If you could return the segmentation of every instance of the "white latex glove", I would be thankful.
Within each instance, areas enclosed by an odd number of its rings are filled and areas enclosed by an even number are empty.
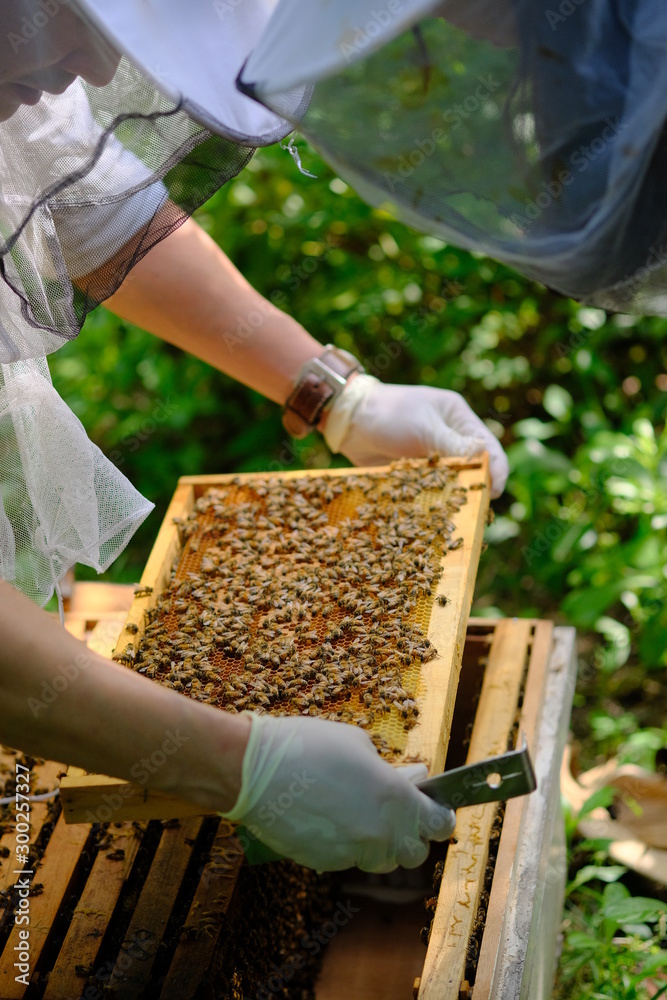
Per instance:
[[[448,840],[455,826],[455,812],[436,803],[415,788],[413,782],[427,776],[425,764],[396,768],[381,759],[367,734],[354,726],[315,718],[277,717],[249,713],[253,723],[243,761],[241,790],[234,808],[223,817],[242,822],[255,837],[279,854],[318,871],[336,871],[355,866],[370,872],[388,872],[400,865],[407,868],[418,867],[428,856],[428,840]]]
[[[383,464],[402,457],[425,457],[430,453],[469,458],[485,449],[489,453],[492,497],[500,496],[505,486],[509,469],[507,458],[498,440],[470,408],[461,395],[453,391],[423,386],[407,386],[383,383],[371,376],[361,374],[350,380],[329,411],[323,433],[329,447],[334,453],[341,452],[355,465],[368,466]]]

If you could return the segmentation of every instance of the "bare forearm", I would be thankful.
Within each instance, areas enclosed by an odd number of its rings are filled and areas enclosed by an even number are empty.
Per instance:
[[[3,708],[0,718],[0,742],[32,754],[132,780],[142,762],[169,741],[166,762],[157,771],[153,768],[147,786],[199,803],[205,809],[227,810],[234,804],[240,785],[240,769],[250,721],[195,703],[89,651],[56,622],[5,583],[0,580],[0,696]]]
[[[256,292],[221,250],[194,221],[190,220],[151,250],[132,270],[120,288],[105,304],[115,313],[202,359],[278,403],[284,402],[303,363],[322,351],[322,346],[299,324]]]

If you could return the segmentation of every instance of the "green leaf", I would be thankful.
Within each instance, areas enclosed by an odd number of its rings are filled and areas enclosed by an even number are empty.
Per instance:
[[[610,902],[617,901],[630,898],[631,895],[629,890],[625,885],[610,877],[611,878],[604,880],[608,882],[603,891],[603,900]],[[609,866],[616,870],[623,866]],[[623,873],[628,870],[625,868]]]
[[[642,981],[648,976],[656,972],[667,970],[667,950],[661,950],[656,953],[649,955],[642,964],[641,973],[632,979],[634,984]]]
[[[627,898],[604,900],[601,911],[605,918],[620,924],[652,922],[657,921],[663,914],[667,913],[667,903],[647,897],[636,896]]]
[[[591,952],[601,950],[604,946],[603,942],[592,935],[587,934],[583,932],[574,931],[567,935],[566,941],[567,947],[575,951],[586,951]]]
[[[536,418],[527,418],[516,423],[513,427],[513,431],[518,437],[540,441],[547,440],[559,433],[559,427],[557,423],[553,422],[546,423],[541,421]]]
[[[587,865],[578,871],[574,879],[570,884],[568,888],[568,893],[586,883],[596,879],[609,883],[615,882],[626,873],[627,868],[623,866],[609,866]],[[617,888],[625,889],[624,885]]]
[[[625,923],[621,925],[623,932],[629,936],[637,937],[643,940],[651,940],[653,937],[653,933],[651,929],[648,925],[643,923],[633,924],[630,923],[626,924]]]
[[[619,597],[621,592],[626,588],[624,580],[620,578],[600,586],[581,588],[571,592],[562,603],[562,610],[575,625],[584,628],[593,628],[596,622]]]
[[[553,417],[558,420],[570,417],[573,405],[573,398],[569,392],[563,387],[557,384],[550,384],[545,390],[542,402],[544,409]]]

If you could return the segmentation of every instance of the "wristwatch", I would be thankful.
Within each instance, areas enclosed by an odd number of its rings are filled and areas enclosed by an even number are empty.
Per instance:
[[[365,370],[358,360],[350,353],[329,343],[320,357],[310,359],[302,368],[294,388],[284,406],[282,418],[283,425],[290,435],[296,438],[302,438],[314,430],[324,413],[329,408],[344,389],[348,379],[355,372],[363,373]]]

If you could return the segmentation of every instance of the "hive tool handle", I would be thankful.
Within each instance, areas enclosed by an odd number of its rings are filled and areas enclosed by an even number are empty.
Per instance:
[[[418,782],[416,787],[441,805],[445,805],[455,810],[467,806],[497,801],[502,801],[535,791],[537,784],[525,737],[521,748],[477,763],[464,765]]]

